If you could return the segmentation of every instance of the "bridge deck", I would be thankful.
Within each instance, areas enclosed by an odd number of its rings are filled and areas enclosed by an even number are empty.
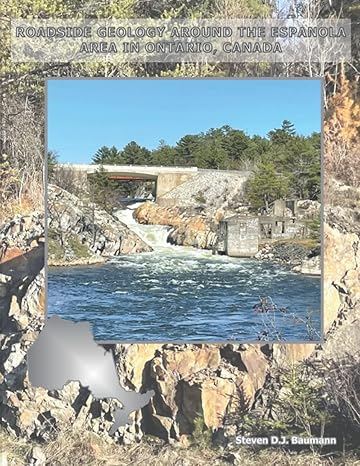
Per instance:
[[[156,177],[162,174],[185,174],[208,173],[212,172],[221,173],[232,175],[246,174],[248,171],[229,170],[203,169],[196,167],[158,166],[136,165],[102,165],[105,171],[112,174],[121,174],[134,176],[149,175]],[[59,164],[59,167],[71,169],[89,174],[95,173],[101,165],[89,164]]]

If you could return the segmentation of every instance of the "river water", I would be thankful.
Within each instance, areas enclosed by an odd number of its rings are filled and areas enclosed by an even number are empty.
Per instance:
[[[284,267],[253,259],[243,259],[212,255],[210,251],[169,245],[166,241],[169,227],[137,224],[132,217],[132,208],[118,213],[119,218],[154,248],[154,252],[115,257],[104,265],[85,267],[50,268],[48,274],[48,315],[56,314],[75,321],[87,321],[92,324],[95,338],[100,341],[222,341],[227,340],[254,341],[265,336],[270,340],[281,339],[288,341],[318,340],[320,331],[320,278],[296,274]],[[277,311],[266,313],[257,313],[253,308],[263,296],[270,297],[277,306],[289,308],[287,313]],[[302,322],[310,317],[310,326]]]

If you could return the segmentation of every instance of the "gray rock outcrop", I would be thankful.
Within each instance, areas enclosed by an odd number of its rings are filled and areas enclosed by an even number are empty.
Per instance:
[[[262,248],[255,256],[256,259],[261,260],[265,260],[281,264],[284,264],[292,268],[293,271],[304,274],[311,275],[321,275],[320,247],[310,248],[304,245],[289,241],[284,242],[279,241],[272,244],[265,244]]]
[[[74,195],[56,186],[48,185],[48,209],[49,265],[67,265],[88,264],[100,262],[104,262],[106,257],[123,254],[130,254],[142,252],[148,252],[153,249],[125,225],[114,217],[90,202],[82,201]]]
[[[244,201],[245,184],[250,175],[247,171],[235,173],[231,173],[224,171],[216,171],[212,170],[208,172],[204,171],[195,176],[176,188],[162,196],[159,201],[160,205],[165,206],[169,206],[174,205],[192,208],[197,205],[203,206],[211,216],[219,209],[223,209],[230,210],[234,207],[239,207]]]

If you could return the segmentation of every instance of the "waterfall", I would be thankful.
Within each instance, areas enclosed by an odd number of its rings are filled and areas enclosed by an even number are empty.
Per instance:
[[[167,242],[167,238],[170,231],[172,227],[161,225],[146,225],[137,223],[133,216],[133,211],[143,203],[135,203],[130,205],[126,209],[118,210],[114,215],[131,230],[139,236],[143,241],[149,245],[154,249],[162,248],[167,247],[167,248],[172,246]]]

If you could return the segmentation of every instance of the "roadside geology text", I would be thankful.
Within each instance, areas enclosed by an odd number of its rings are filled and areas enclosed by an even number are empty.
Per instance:
[[[350,27],[348,20],[331,19],[313,20],[298,19],[284,20],[275,19],[255,20],[241,18],[229,20],[200,19],[196,20],[155,20],[149,19],[115,20],[12,20],[12,61],[53,62],[79,62],[104,60],[134,62],[176,62],[180,60],[221,62],[258,61],[259,57],[268,62],[304,61],[309,62],[329,62],[351,60]]]
[[[17,26],[15,30],[16,38],[33,38],[37,37],[50,38],[91,38],[93,33],[91,26],[79,27],[49,27]],[[275,38],[296,37],[302,38],[331,37],[335,38],[342,37],[346,37],[345,27],[334,28],[336,27],[280,27],[270,27],[270,36]],[[100,38],[145,38],[164,37],[165,27],[138,27],[134,28],[128,27],[110,27],[102,26],[96,29],[96,35]],[[228,27],[179,27],[173,26],[170,31],[170,38],[219,38],[223,37],[228,38],[233,36],[234,31]],[[249,37],[266,38],[267,34],[264,26],[258,27],[237,27],[236,32],[239,38]]]

